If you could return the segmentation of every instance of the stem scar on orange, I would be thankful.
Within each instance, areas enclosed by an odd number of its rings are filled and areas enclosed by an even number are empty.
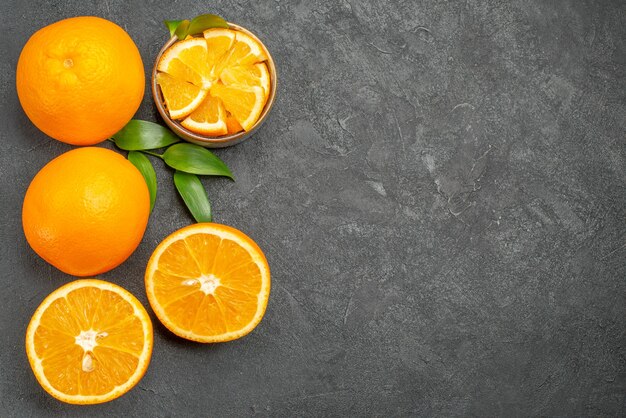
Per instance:
[[[211,223],[199,223],[181,229],[173,233],[158,245],[148,263],[145,278],[147,296],[156,315],[163,324],[176,335],[191,340],[205,343],[224,342],[242,337],[252,331],[262,319],[267,305],[270,289],[270,273],[267,261],[262,251],[254,241],[242,232],[232,227]]]
[[[140,243],[146,228],[150,212],[150,201],[148,188],[142,175],[130,162],[117,153],[107,149],[94,147],[85,147],[69,151],[52,160],[37,173],[28,188],[24,198],[22,213],[22,224],[27,241],[34,251],[45,260],[65,273],[77,276],[92,276],[111,270],[127,259]]]
[[[114,23],[98,17],[84,16],[65,19],[44,27],[33,34],[23,48],[18,61],[16,73],[16,84],[19,100],[29,119],[43,132],[60,141],[76,145],[91,145],[101,142],[120,130],[132,117],[137,110],[144,95],[145,81],[143,64],[138,49],[128,34],[120,27]]]
[[[153,344],[153,327],[147,312],[138,300],[126,290],[112,283],[93,279],[83,279],[64,285],[47,296],[34,313],[27,329],[25,342],[27,355],[32,369],[39,383],[50,395],[64,402],[75,404],[90,404],[106,402],[121,396],[137,384],[145,373],[150,361]]]

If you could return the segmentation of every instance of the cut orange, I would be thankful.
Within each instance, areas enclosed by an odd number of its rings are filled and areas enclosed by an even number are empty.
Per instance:
[[[208,67],[211,71],[216,64],[232,46],[235,40],[235,33],[233,30],[220,28],[211,28],[203,32],[207,47],[207,61]],[[217,78],[213,72],[212,77]]]
[[[225,135],[228,131],[226,120],[226,112],[220,99],[212,97],[209,95],[199,107],[180,123],[181,125],[190,130],[199,133],[211,136],[218,136]]]
[[[184,338],[202,343],[223,342],[239,338],[251,332],[262,319],[267,305],[270,289],[270,271],[265,256],[253,240],[239,230],[223,225],[211,223],[199,223],[181,229],[168,236],[155,250],[148,263],[145,277],[146,291],[150,304],[159,320],[173,333]]]
[[[167,109],[170,115],[174,119],[182,119],[196,110],[207,96],[208,91],[185,81],[175,78],[168,74],[162,72],[157,74],[157,82],[161,88]]]
[[[221,83],[214,83],[210,91],[212,96],[220,98],[223,102],[225,107],[246,131],[250,130],[255,124],[263,110],[267,97],[262,87],[250,87],[226,86]]]
[[[256,40],[249,35],[240,31],[236,31],[235,41],[233,45],[229,50],[227,54],[224,55],[214,69],[214,74],[219,77],[224,68],[253,64],[267,60],[267,55],[262,45]]]
[[[226,85],[245,86],[251,87],[258,86],[262,87],[266,95],[269,95],[270,85],[270,77],[269,72],[265,63],[259,63],[255,64],[242,66],[230,67],[223,70],[220,76],[220,80]]]
[[[243,129],[237,120],[229,113],[227,113],[226,120],[227,130],[227,134],[232,134],[237,133],[243,130]]]
[[[220,28],[212,28],[203,32],[203,37],[192,37],[176,42],[164,52],[157,65],[157,79],[167,109],[172,119],[183,119],[182,125],[193,132],[211,137],[251,130],[258,120],[270,95],[271,79],[267,64],[268,55],[263,45],[252,36],[242,31]],[[211,97],[220,99],[221,105],[205,98],[207,89]],[[223,115],[232,115],[231,119]]]
[[[135,386],[146,372],[151,356],[153,344],[153,330],[149,316],[139,301],[130,293],[117,285],[96,279],[84,279],[69,283],[51,293],[36,310],[28,326],[26,336],[26,351],[32,369],[41,386],[52,396],[64,402],[76,404],[94,404],[112,400],[122,395]]]
[[[208,55],[206,41],[201,38],[189,38],[176,43],[165,52],[159,61],[157,68],[160,71],[166,72],[176,78],[190,82],[201,88],[208,89],[212,83],[211,70],[207,65]]]

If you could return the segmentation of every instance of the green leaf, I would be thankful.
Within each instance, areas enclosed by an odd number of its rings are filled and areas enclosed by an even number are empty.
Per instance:
[[[174,33],[177,38],[181,40],[185,39],[186,38],[190,22],[189,20],[184,20],[179,23]]]
[[[174,183],[179,193],[196,222],[212,222],[212,216],[210,203],[205,190],[198,176],[180,171],[176,171],[174,174]]]
[[[183,20],[165,20],[164,23],[168,29],[170,33],[170,37],[174,36],[176,29],[182,21]]]
[[[161,156],[167,165],[177,170],[193,174],[204,175],[223,176],[235,179],[226,164],[210,151],[200,146],[187,143],[181,143],[170,146]]]
[[[115,143],[119,148],[130,151],[139,150],[145,150],[161,148],[181,141],[172,131],[156,123],[141,120],[133,119],[121,130],[113,136]]]
[[[178,39],[184,39],[188,36],[198,34],[210,28],[229,28],[228,24],[221,16],[210,14],[204,14],[196,17],[190,21],[189,20],[177,21],[164,21],[170,32],[171,36],[176,35]]]
[[[128,154],[128,160],[139,170],[147,184],[150,196],[150,210],[152,211],[156,199],[157,189],[157,183],[156,174],[153,166],[149,159],[143,153],[136,151],[130,151]]]
[[[217,15],[209,14],[203,14],[205,15],[200,15],[194,18],[190,23],[187,31],[187,35],[193,35],[201,33],[206,30],[210,28],[229,28],[228,23],[221,17]]]

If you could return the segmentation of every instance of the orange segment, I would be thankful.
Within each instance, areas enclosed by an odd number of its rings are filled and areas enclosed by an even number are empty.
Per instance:
[[[145,278],[146,290],[150,303],[160,321],[177,336],[200,342],[223,342],[242,337],[252,331],[261,320],[266,309],[270,288],[270,272],[266,259],[259,247],[244,233],[228,226],[210,223],[199,223],[178,230],[165,239],[155,250],[148,264]]]
[[[233,30],[220,28],[212,28],[207,30],[203,33],[207,46],[207,60],[208,68],[212,70],[216,64],[232,46],[235,41],[235,33]],[[216,77],[213,73],[212,77]]]
[[[181,125],[194,132],[212,136],[218,136],[225,135],[228,131],[226,121],[226,112],[220,99],[208,96],[200,106],[185,119],[181,123]]]
[[[237,133],[243,130],[243,129],[237,120],[228,112],[227,113],[226,122],[227,128],[227,132],[229,135],[232,134]]]
[[[207,89],[210,87],[212,79],[210,69],[207,64],[208,60],[207,45],[206,41],[201,38],[189,38],[176,43],[165,52],[159,61],[157,68],[160,71],[166,72],[176,78],[193,83],[199,87]]]
[[[32,317],[26,333],[26,349],[28,358],[37,380],[50,395],[64,402],[78,404],[90,404],[106,402],[116,398],[130,390],[143,376],[149,364],[153,343],[152,325],[149,316],[139,301],[124,289],[111,283],[93,279],[86,279],[72,282],[56,290],[45,298]]]
[[[224,55],[212,72],[217,76],[221,76],[221,72],[226,68],[236,66],[240,66],[252,64],[267,60],[267,55],[262,45],[256,40],[246,33],[239,31],[235,31],[235,42],[228,52],[228,53]]]
[[[180,119],[188,115],[198,108],[209,92],[190,83],[173,77],[166,73],[157,73],[157,82],[161,89],[166,106],[170,115],[174,119]]]
[[[266,95],[269,95],[270,85],[270,79],[269,72],[265,63],[257,63],[257,64],[224,68],[220,76],[220,80],[226,85],[241,86],[253,87],[256,86],[262,87]]]
[[[214,83],[210,91],[212,96],[220,98],[223,102],[225,107],[246,131],[250,130],[259,118],[265,104],[267,98],[262,87],[250,87],[226,86],[221,83]]]
[[[159,71],[164,72],[179,80],[186,81],[200,87],[204,86],[204,81],[202,77],[196,72],[177,58],[173,58],[166,64],[162,64],[162,60],[158,67]]]

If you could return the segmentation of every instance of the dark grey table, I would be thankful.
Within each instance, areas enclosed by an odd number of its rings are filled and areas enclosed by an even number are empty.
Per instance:
[[[626,3],[622,1],[357,1],[163,1],[105,1],[4,3],[0,16],[1,172],[0,416],[144,416],[148,417],[241,416],[625,416],[626,408]],[[126,28],[140,49],[147,72],[167,35],[161,21],[215,12],[258,33],[278,61],[280,91],[270,119],[252,140],[218,153],[230,166],[238,180],[205,179],[217,221],[246,231],[264,249],[272,269],[273,286],[267,314],[258,328],[245,339],[221,345],[198,345],[174,337],[155,319],[155,346],[151,366],[139,386],[117,401],[98,406],[78,407],[56,402],[39,387],[27,363],[23,340],[28,319],[45,295],[72,279],[39,259],[25,243],[20,222],[22,198],[31,179],[46,162],[71,148],[40,133],[23,114],[15,93],[15,68],[19,52],[31,33],[50,22],[77,15],[99,15]],[[142,244],[126,264],[100,277],[122,285],[147,304],[142,277],[149,254],[166,235],[192,221],[172,187],[170,171],[158,165],[160,193]],[[150,96],[146,95],[137,117],[159,121]]]

